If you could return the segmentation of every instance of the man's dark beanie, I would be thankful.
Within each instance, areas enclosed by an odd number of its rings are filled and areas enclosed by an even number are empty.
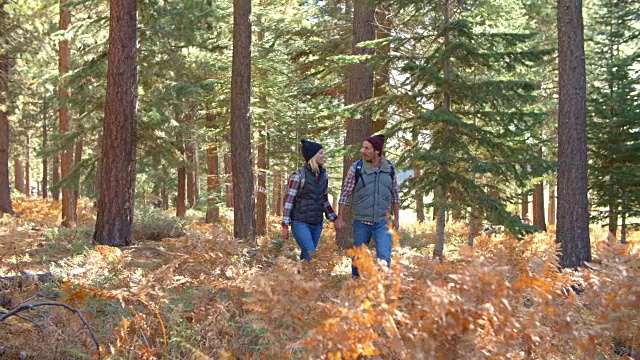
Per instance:
[[[305,160],[307,162],[312,158],[322,149],[322,145],[318,143],[306,140],[307,139],[303,139],[301,140],[302,146],[302,153]]]
[[[373,149],[378,151],[382,153],[384,145],[385,136],[383,135],[374,135],[364,140],[368,142],[372,145]]]

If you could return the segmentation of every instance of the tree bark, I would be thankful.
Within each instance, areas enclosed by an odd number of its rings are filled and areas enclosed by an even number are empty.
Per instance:
[[[623,245],[627,243],[627,227],[626,218],[627,214],[626,203],[626,195],[622,195],[621,214],[621,234],[620,241]]]
[[[534,185],[534,190],[532,202],[533,208],[533,225],[542,231],[546,231],[547,230],[545,218],[544,197],[544,181],[542,180]],[[542,159],[542,148],[540,147],[536,150],[536,155]]]
[[[251,25],[250,21],[251,5],[251,0],[234,0],[234,21],[232,67],[231,94],[231,122],[230,126],[234,205],[234,237],[238,239],[255,238],[256,234],[255,217],[255,204],[253,166],[251,151],[251,120],[249,116],[249,110],[251,90]]]
[[[416,206],[416,214],[418,223],[424,223],[425,219],[425,215],[424,204],[423,195],[420,191],[416,190],[415,198]],[[421,176],[421,170],[419,169],[414,169],[414,178],[417,179]]]
[[[201,189],[200,172],[199,174],[200,169],[199,148],[199,144],[197,135],[193,141],[193,166],[194,188],[194,201],[196,206],[201,197]]]
[[[441,185],[436,188],[435,195],[435,199],[436,205],[435,209],[437,209],[436,216],[436,243],[434,249],[433,257],[442,260],[444,255],[445,230],[446,218],[446,197],[447,193],[445,185]]]
[[[527,193],[521,195],[521,214],[522,218],[523,218],[529,214],[529,197]]]
[[[546,231],[547,230],[545,218],[544,197],[544,182],[541,182],[534,184],[534,192],[532,201],[533,205],[533,225],[542,231]]]
[[[68,104],[69,92],[67,88],[67,82],[64,78],[70,70],[70,41],[66,38],[59,41],[58,56],[59,54],[58,65],[59,75],[61,79],[58,88],[59,106],[59,131],[62,136],[72,131],[71,113]],[[65,185],[62,189],[62,225],[65,227],[75,227],[77,219],[75,192],[69,185]],[[61,177],[64,179],[70,174],[73,168],[73,146],[64,145],[61,157]],[[71,11],[65,8],[68,0],[60,0],[60,14],[59,31],[67,31],[70,25],[71,19]]]
[[[217,138],[215,138],[211,141],[209,141],[209,145],[207,149],[207,191],[208,195],[207,204],[207,210],[205,219],[206,223],[212,223],[219,220],[220,214],[220,210],[218,204],[219,182],[219,160]],[[215,126],[215,115],[211,113],[207,113],[207,126],[212,130]]]
[[[273,177],[273,188],[272,209],[272,213],[277,216],[282,216],[283,196],[282,194],[284,187],[282,179],[282,172],[279,170],[275,170]]]
[[[161,190],[162,205],[162,209],[164,210],[168,210],[169,208],[169,198],[166,186],[162,186],[160,192]]]
[[[126,246],[132,243],[131,231],[134,213],[135,185],[136,114],[137,96],[136,44],[137,36],[137,7],[136,0],[110,0],[109,46],[106,103],[103,131],[102,166],[102,176],[96,225],[93,240],[98,243],[113,246]]]
[[[31,197],[31,184],[30,161],[30,157],[31,137],[28,132],[26,136],[25,161],[25,169],[24,167],[25,175],[24,192],[27,197]]]
[[[79,167],[81,162],[84,148],[84,142],[81,135],[76,141],[75,146],[74,163],[74,167]],[[76,185],[74,192],[74,197],[76,201],[79,199],[82,192],[81,189],[81,183],[79,178],[75,183]],[[83,131],[83,127],[84,126],[80,125],[78,130],[81,134]]]
[[[591,261],[591,251],[589,235],[589,214],[588,210],[586,108],[586,85],[582,6],[582,0],[557,0],[559,83],[558,134],[558,174],[557,239],[562,245],[562,253],[559,264],[563,267],[577,267]]]
[[[442,184],[436,188],[434,200],[436,204],[434,211],[436,211],[436,243],[434,249],[434,258],[443,259],[445,236],[446,217],[447,193],[446,185]],[[444,71],[443,98],[443,106],[446,111],[451,111],[451,93],[450,89],[451,77],[451,62],[448,56],[444,60],[443,73]],[[448,28],[450,13],[450,0],[445,0],[444,10],[445,18],[445,22]],[[445,48],[450,43],[450,35],[448,30],[445,35]],[[440,164],[443,173],[448,167],[447,163]],[[443,121],[441,131],[446,131],[446,125]]]
[[[42,148],[45,149],[48,144],[48,136],[47,117],[48,113],[46,92],[43,96],[42,119]],[[48,178],[48,157],[43,156],[42,161],[42,196],[45,200],[48,196],[49,187]]]
[[[375,30],[375,9],[368,5],[367,0],[353,0],[353,13],[352,30],[353,38],[352,55],[374,55],[374,50],[360,47],[358,43],[374,40],[376,35]],[[348,87],[345,100],[347,105],[356,104],[371,99],[374,94],[374,75],[372,69],[362,62],[351,65],[349,75]],[[359,115],[348,119],[346,135],[344,144],[346,148],[359,148],[363,140],[371,134],[372,128],[372,116],[370,108],[362,109]],[[347,226],[344,231],[336,232],[338,246],[345,248],[351,247],[353,242],[352,226],[353,214],[353,205],[345,208],[345,213],[341,215]],[[345,156],[343,162],[343,181],[346,177],[350,168],[355,160],[355,156]]]
[[[60,201],[60,192],[58,187],[57,186],[60,181],[60,156],[59,154],[55,154],[51,157],[53,157],[52,170],[52,179],[55,190],[52,191],[52,196],[55,201]]]
[[[99,150],[95,173],[94,188],[94,192],[99,198],[99,190],[101,187],[102,169],[101,165],[102,161],[101,162],[102,155],[100,152],[102,148],[103,141],[102,140],[102,133],[100,133],[97,138],[96,145]]]
[[[181,158],[181,162],[177,170],[177,186],[176,215],[178,217],[183,218],[186,216],[187,202],[186,195],[187,179],[187,173],[184,159],[185,155],[185,148],[181,142],[179,146],[179,151]]]
[[[189,208],[193,208],[196,202],[195,191],[195,174],[194,167],[195,163],[194,158],[194,147],[191,139],[186,141],[185,150],[186,163],[185,167],[186,175],[186,196]]]
[[[555,186],[550,184],[549,189],[549,194],[548,215],[548,221],[549,225],[555,225],[556,221],[556,201],[555,190]]]
[[[24,167],[20,158],[15,158],[14,161],[14,188],[18,191],[23,194],[25,193],[24,186]]]
[[[267,154],[268,129],[267,129],[266,123],[259,134],[259,142],[257,148],[258,155],[257,164],[258,169],[257,178],[258,182],[256,196],[256,230],[258,236],[265,236],[267,233],[267,172],[269,168]]]
[[[13,214],[9,176],[9,123],[6,111],[6,107],[1,107],[0,110],[0,214]],[[7,54],[0,54],[0,103],[4,104],[8,104],[8,85],[10,65],[10,61]],[[6,18],[6,12],[4,9],[4,3],[0,7],[0,19]]]
[[[615,200],[616,199],[612,198],[609,205],[608,218],[608,231],[614,236],[618,235],[617,234],[618,222],[618,205]]]
[[[224,158],[225,183],[225,205],[230,208],[233,208],[234,204],[234,199],[233,182],[232,178],[233,178],[231,155],[230,153],[225,153]]]

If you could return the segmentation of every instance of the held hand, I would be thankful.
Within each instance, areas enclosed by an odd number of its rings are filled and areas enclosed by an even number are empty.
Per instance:
[[[395,218],[394,217],[393,223],[393,227],[396,231],[397,230],[399,229],[399,219]]]
[[[289,228],[286,226],[282,226],[282,239],[285,241],[287,241],[289,237]]]
[[[342,231],[346,226],[342,218],[338,217],[335,221],[334,224],[334,228],[335,226],[336,231]]]

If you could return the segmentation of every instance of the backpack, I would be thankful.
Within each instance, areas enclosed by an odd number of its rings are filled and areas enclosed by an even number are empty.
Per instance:
[[[363,166],[363,161],[364,160],[360,159],[355,163],[356,165],[355,178],[354,189],[357,184],[360,178],[362,178],[364,183],[364,178],[363,178],[361,170]],[[395,176],[395,168],[393,164],[390,160],[384,159],[387,161],[391,168],[391,172],[390,174],[392,178],[392,181]]]

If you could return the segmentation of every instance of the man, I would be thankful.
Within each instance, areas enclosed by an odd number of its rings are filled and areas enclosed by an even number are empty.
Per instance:
[[[353,193],[354,213],[353,232],[354,246],[358,247],[364,244],[368,244],[373,236],[375,244],[377,258],[384,260],[389,264],[391,255],[392,238],[387,228],[388,220],[388,214],[393,210],[393,229],[399,229],[399,192],[398,183],[393,164],[384,158],[383,154],[384,140],[384,135],[374,135],[364,140],[362,148],[362,159],[352,165],[345,179],[339,200],[339,212],[335,223],[336,229],[343,229],[346,225],[343,220],[344,208],[349,202],[349,195]],[[352,265],[352,274],[355,279],[359,276],[358,269]]]

